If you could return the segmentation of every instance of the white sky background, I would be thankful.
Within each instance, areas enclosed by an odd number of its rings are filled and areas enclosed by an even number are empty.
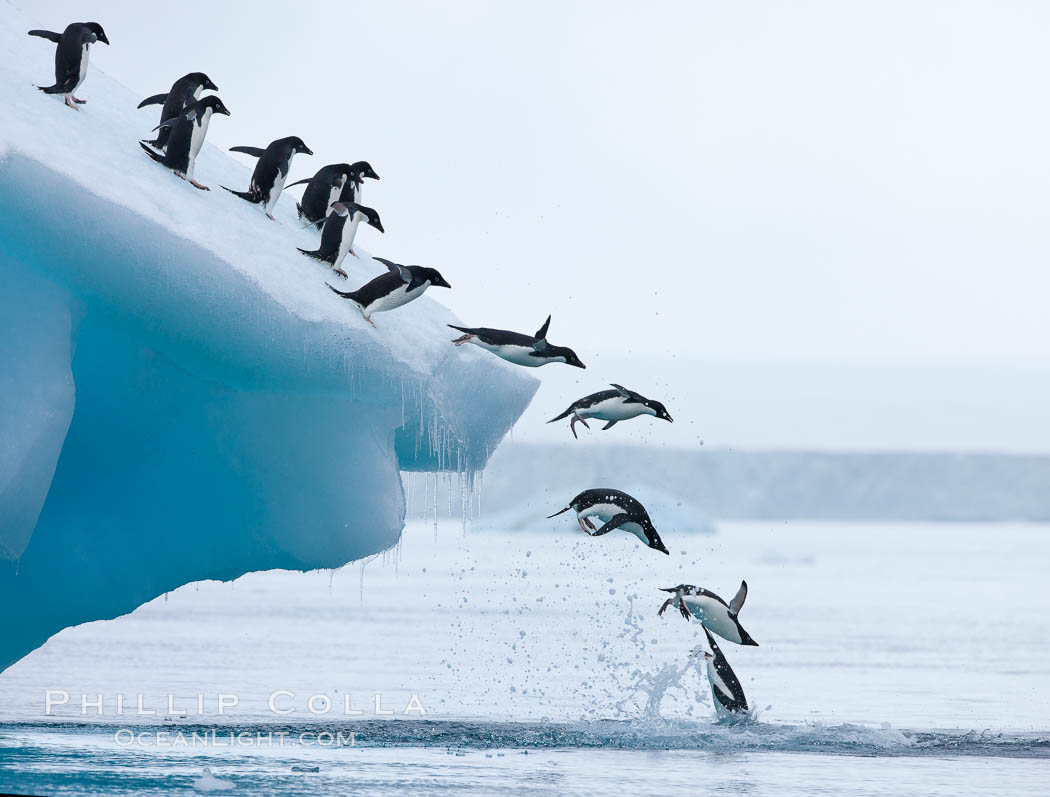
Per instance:
[[[554,315],[550,339],[571,346],[593,367],[585,372],[547,367],[536,413],[559,412],[571,399],[620,380],[644,393],[699,396],[694,415],[748,391],[747,384],[712,385],[732,372],[702,362],[753,362],[765,387],[757,398],[779,402],[777,386],[818,394],[793,432],[754,434],[769,425],[741,410],[718,426],[734,434],[697,433],[710,443],[817,447],[958,447],[1050,451],[1050,3],[683,2],[650,4],[344,1],[308,3],[11,0],[40,26],[58,29],[74,19],[103,23],[113,45],[95,48],[91,62],[144,95],[166,90],[185,71],[206,70],[234,116],[211,128],[209,140],[225,147],[299,134],[315,150],[293,167],[294,179],[327,163],[368,158],[383,180],[365,185],[365,202],[378,208],[388,233],[363,232],[362,246],[401,262],[435,265],[455,287],[437,296],[470,324],[534,331],[549,311]],[[931,401],[967,399],[966,366],[989,396],[983,407],[930,436],[927,423],[917,422],[907,373],[955,374],[937,382]],[[867,380],[886,395],[879,418],[826,424],[838,363],[870,363]],[[652,391],[630,364],[683,360],[682,382]],[[808,361],[793,389],[776,361]],[[635,431],[671,443],[683,430]],[[142,112],[144,135],[154,124],[157,109]],[[826,391],[803,375],[823,372]],[[998,392],[987,385],[1009,371]]]

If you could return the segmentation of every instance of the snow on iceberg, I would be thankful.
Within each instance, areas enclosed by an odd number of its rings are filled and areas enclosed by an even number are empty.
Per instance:
[[[393,546],[402,530],[405,508],[399,470],[476,472],[530,401],[538,382],[486,353],[453,348],[445,324],[457,319],[428,296],[379,319],[377,331],[323,285],[330,274],[295,250],[314,247],[317,234],[299,228],[290,196],[279,202],[274,225],[258,209],[223,191],[199,192],[144,156],[136,142],[155,122],[155,113],[135,110],[139,98],[92,66],[85,110],[76,113],[31,87],[53,68],[53,47],[24,35],[30,24],[9,6],[0,3],[0,97],[5,111],[0,133],[0,588],[0,671],[68,625],[116,616],[184,583],[202,579],[231,579],[255,569],[335,567]],[[198,161],[198,175],[212,186],[248,184],[249,170],[206,143]],[[350,280],[362,282],[383,270],[363,252]]]

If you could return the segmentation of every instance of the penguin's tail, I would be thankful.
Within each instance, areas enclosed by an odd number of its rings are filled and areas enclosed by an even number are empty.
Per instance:
[[[333,292],[344,298],[357,302],[356,295],[357,297],[357,291],[344,292],[337,289],[328,283],[326,282],[326,286],[330,288]]]
[[[251,191],[238,191],[221,185],[221,187],[233,194],[245,200],[254,204],[258,204],[262,201],[262,197]]]
[[[327,261],[327,258],[322,255],[320,250],[307,250],[297,247],[298,251],[305,255],[321,261]]]
[[[156,151],[148,144],[151,142],[139,141],[140,145],[145,153],[151,157],[154,161],[164,163],[165,157],[163,154]]]
[[[447,324],[447,326],[458,331],[468,334],[470,334],[472,330],[470,328],[466,328],[450,324]]]
[[[570,510],[573,507],[568,506],[563,509],[547,517],[548,520]]]
[[[57,84],[45,87],[37,86],[38,89],[47,94],[62,94],[68,92],[65,86]]]
[[[560,414],[546,422],[549,423],[553,423],[561,420],[569,416],[573,411],[572,406]]]

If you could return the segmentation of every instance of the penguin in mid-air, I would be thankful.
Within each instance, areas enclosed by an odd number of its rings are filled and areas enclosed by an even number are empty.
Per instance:
[[[143,100],[136,108],[140,109],[151,105],[162,105],[160,121],[163,122],[174,117],[185,108],[198,100],[203,90],[218,91],[218,88],[204,72],[192,72],[176,80],[169,92],[154,95]],[[142,142],[161,152],[165,150],[171,131],[171,127],[160,127],[154,140]]]
[[[163,121],[155,130],[170,126],[171,130],[165,153],[159,152],[145,142],[139,142],[142,149],[154,160],[173,170],[176,175],[188,181],[195,187],[202,190],[211,190],[194,179],[195,162],[206,136],[211,117],[216,113],[230,116],[230,112],[216,95],[209,95],[184,108],[175,118]]]
[[[712,693],[716,714],[722,719],[739,719],[749,714],[749,709],[745,694],[738,679],[709,630],[704,628],[710,651],[699,648],[694,652],[694,656],[703,656],[706,662],[708,678]]]
[[[322,229],[332,204],[337,201],[360,204],[360,184],[363,177],[379,178],[366,162],[362,161],[354,164],[331,164],[323,167],[311,178],[297,181],[286,185],[285,189],[307,183],[301,202],[297,203],[299,218],[308,226]]]
[[[606,390],[589,395],[574,402],[564,412],[547,422],[552,423],[563,419],[571,415],[570,428],[575,438],[579,439],[574,426],[578,422],[589,428],[586,419],[590,418],[607,421],[602,430],[608,430],[621,421],[644,415],[650,415],[669,422],[674,422],[662,402],[648,399],[637,393],[614,383],[613,390]]]
[[[534,336],[503,330],[487,328],[466,328],[449,324],[449,327],[465,334],[451,342],[458,346],[472,343],[512,363],[529,367],[537,367],[550,363],[563,363],[580,368],[586,368],[572,349],[551,344],[545,339],[552,318],[548,316],[547,320]]]
[[[347,273],[340,267],[347,253],[353,254],[352,247],[359,224],[363,221],[381,232],[385,232],[378,213],[374,209],[358,205],[354,203],[337,201],[332,204],[332,211],[325,222],[322,232],[320,246],[317,250],[306,250],[298,248],[303,254],[328,263],[336,273],[346,279]]]
[[[387,267],[388,272],[373,279],[357,290],[346,293],[328,285],[331,290],[339,295],[356,303],[367,321],[375,328],[375,324],[371,319],[371,314],[392,310],[414,300],[420,296],[431,286],[452,288],[436,269],[416,265],[404,266],[380,257],[373,258]]]
[[[243,192],[221,186],[232,193],[254,204],[263,204],[267,218],[275,220],[272,212],[281,193],[288,175],[293,157],[300,153],[308,155],[314,154],[298,136],[290,136],[273,141],[264,149],[246,146],[231,147],[230,151],[242,153],[258,158],[248,190]]]
[[[74,93],[85,80],[88,71],[90,45],[99,42],[109,45],[110,43],[101,25],[95,22],[72,23],[61,33],[45,30],[29,30],[28,35],[44,38],[57,44],[55,59],[55,83],[51,86],[37,88],[48,94],[63,94],[65,105],[79,111],[77,105],[87,102],[76,97]]]
[[[571,509],[576,512],[579,526],[587,535],[600,536],[619,528],[634,535],[648,547],[669,555],[669,551],[665,546],[655,528],[647,512],[638,500],[621,491],[608,488],[596,488],[583,491],[572,500],[567,507],[551,515],[548,519],[555,517]],[[593,516],[604,522],[602,526],[596,529],[589,517]]]
[[[670,588],[660,588],[665,592],[674,593],[672,597],[666,600],[657,613],[661,616],[670,605],[676,607],[685,619],[696,617],[705,628],[727,640],[741,645],[758,646],[757,642],[741,626],[738,617],[746,598],[748,589],[746,581],[742,581],[738,592],[728,604],[716,594],[703,588],[683,584]]]

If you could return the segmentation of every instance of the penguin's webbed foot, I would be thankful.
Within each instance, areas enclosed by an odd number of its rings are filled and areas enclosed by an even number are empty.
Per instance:
[[[588,516],[587,518],[583,518],[583,521],[591,531],[597,530],[595,526]]]
[[[187,181],[196,188],[206,191],[210,191],[209,187],[191,179]]]
[[[66,106],[74,110],[79,111],[79,107],[72,101],[70,96],[66,96],[64,101]]]
[[[671,597],[664,602],[658,611],[658,616],[662,616],[671,604],[672,604],[673,600]]]
[[[452,341],[456,346],[460,346],[472,340],[474,336],[470,334],[465,334],[462,336]]]
[[[78,104],[86,104],[87,101],[76,97],[71,95],[73,101]]]
[[[348,254],[349,254],[356,258],[360,259],[359,255],[355,252],[351,249],[348,249]]]
[[[683,618],[687,620],[691,620],[691,614],[684,602],[681,602],[678,607],[681,614]]]
[[[267,218],[268,218],[273,221],[276,221],[275,217],[270,213],[266,213]]]
[[[344,279],[348,279],[347,273],[341,268],[335,268],[333,273],[335,273]]]
[[[582,423],[586,428],[590,428],[585,419],[577,414],[574,414],[570,422],[570,428],[574,436],[574,438],[578,439],[578,435],[575,431],[575,424],[578,422]]]
[[[587,525],[584,524],[586,519],[578,516],[577,520],[580,527],[584,532],[590,536],[593,536],[591,530],[588,529]]]

